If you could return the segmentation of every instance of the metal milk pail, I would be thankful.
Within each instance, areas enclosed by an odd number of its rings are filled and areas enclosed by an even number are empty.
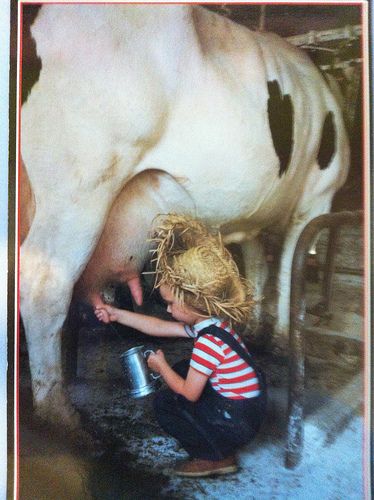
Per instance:
[[[155,391],[156,387],[155,381],[161,376],[150,372],[146,362],[146,358],[149,353],[153,353],[152,350],[143,351],[144,346],[136,346],[122,353],[120,357],[125,374],[125,382],[128,395],[134,398],[139,398],[147,395]]]

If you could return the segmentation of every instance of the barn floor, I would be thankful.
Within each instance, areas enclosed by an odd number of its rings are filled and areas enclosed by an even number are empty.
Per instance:
[[[125,394],[119,355],[132,346],[142,344],[155,348],[161,347],[171,362],[187,357],[192,347],[189,340],[170,341],[153,339],[124,328],[94,324],[80,329],[77,379],[70,386],[71,397],[82,415],[85,428],[94,432],[98,440],[98,452],[94,457],[71,447],[56,434],[34,425],[27,396],[29,384],[25,369],[21,381],[21,499],[144,499],[148,498],[213,499],[330,499],[347,498],[351,500],[363,498],[362,457],[363,428],[362,347],[362,278],[343,275],[335,278],[334,319],[327,325],[309,316],[309,338],[327,333],[333,338],[324,350],[332,355],[325,356],[311,347],[306,364],[305,442],[302,463],[291,471],[284,467],[286,436],[287,390],[287,360],[260,351],[256,357],[266,373],[269,387],[269,405],[267,418],[258,436],[239,456],[240,472],[228,477],[194,480],[173,477],[170,473],[176,463],[186,457],[185,453],[172,438],[167,437],[159,428],[152,414],[152,395],[136,400],[129,399]],[[308,298],[318,299],[318,284],[308,284]]]

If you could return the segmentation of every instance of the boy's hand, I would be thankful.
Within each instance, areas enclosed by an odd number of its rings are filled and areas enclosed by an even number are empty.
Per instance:
[[[157,373],[161,373],[162,368],[167,362],[165,358],[164,353],[159,349],[155,353],[151,353],[147,359],[147,363],[150,369]]]
[[[101,321],[105,323],[109,323],[113,321],[118,321],[118,317],[117,310],[111,306],[107,305],[106,305],[99,307],[95,308],[95,314],[97,318]]]

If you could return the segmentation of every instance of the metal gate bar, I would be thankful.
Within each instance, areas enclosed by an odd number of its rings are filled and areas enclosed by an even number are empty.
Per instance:
[[[286,454],[286,468],[295,468],[299,463],[302,455],[304,427],[303,423],[304,401],[305,349],[304,328],[306,307],[305,288],[305,277],[306,263],[309,249],[317,234],[323,229],[328,228],[330,232],[329,242],[324,272],[323,295],[322,303],[328,312],[331,295],[331,285],[334,268],[334,256],[336,252],[336,241],[340,226],[362,223],[363,211],[343,211],[318,216],[307,224],[300,236],[295,249],[292,266],[291,281],[290,315],[289,350],[289,378],[287,443]]]

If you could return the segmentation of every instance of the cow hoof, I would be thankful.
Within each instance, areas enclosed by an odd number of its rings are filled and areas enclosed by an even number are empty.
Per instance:
[[[97,457],[101,456],[105,447],[101,439],[97,434],[95,428],[90,425],[89,418],[84,413],[80,414],[73,406],[67,394],[62,387],[55,386],[50,392],[47,398],[37,404],[34,409],[34,424],[42,429],[48,428],[67,441],[80,452],[84,452],[91,457]]]
[[[38,405],[35,409],[35,416],[40,420],[55,427],[63,428],[72,431],[79,430],[81,425],[80,417],[77,411],[71,406],[68,409],[67,407],[55,409],[45,405]]]
[[[54,426],[66,429],[73,432],[79,430],[81,427],[81,423],[80,416],[76,409],[73,407],[69,398],[62,386],[56,384],[42,401],[37,401],[34,406],[35,414],[37,418]]]
[[[284,358],[288,357],[289,353],[289,346],[288,335],[275,333],[271,341],[271,353],[278,357]]]
[[[44,429],[49,429],[53,432],[55,432],[74,447],[81,452],[83,451],[91,456],[101,456],[103,446],[100,440],[93,435],[95,434],[83,428],[82,420],[80,415],[72,406],[65,408],[61,411],[56,413],[51,413],[50,409],[42,408],[40,406],[35,410],[34,417],[34,422],[35,426]]]
[[[273,327],[273,323],[272,319],[269,314],[268,316],[262,315],[261,321],[253,321],[247,324],[243,332],[241,332],[243,337],[247,340],[248,344],[257,350],[265,351],[269,351],[272,345]]]

